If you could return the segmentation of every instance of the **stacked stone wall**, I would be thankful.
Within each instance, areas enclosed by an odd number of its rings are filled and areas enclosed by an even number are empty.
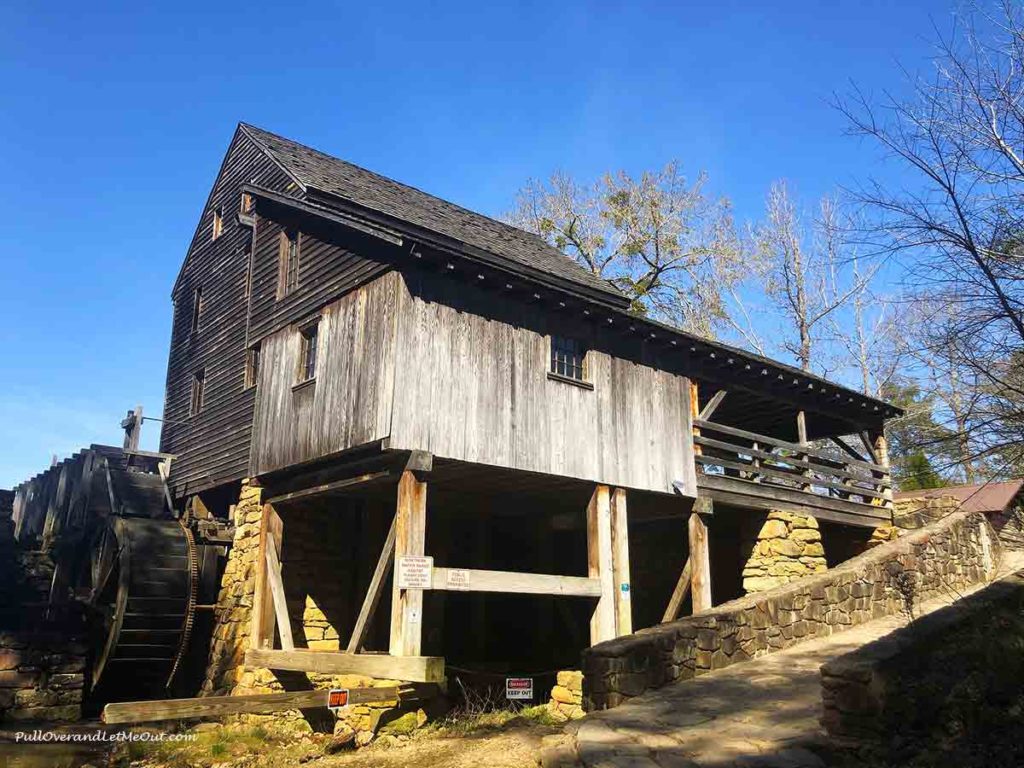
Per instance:
[[[584,674],[584,707],[588,710],[611,708],[644,691],[789,647],[806,638],[824,636],[876,618],[912,610],[919,601],[951,593],[992,578],[1000,555],[999,542],[982,514],[956,513],[920,530],[907,533],[898,540],[874,548],[833,569],[718,606],[712,610],[594,646],[584,651],[582,667]]]
[[[782,511],[770,511],[758,534],[749,559],[743,570],[743,589],[747,593],[763,592],[811,574],[827,570],[827,563],[818,524],[814,517],[798,515]]]
[[[850,747],[867,742],[888,742],[897,734],[905,746],[916,735],[947,730],[957,707],[993,710],[1000,728],[1005,727],[1005,709],[1018,705],[1020,688],[1024,683],[1024,664],[1018,656],[1024,628],[1019,618],[1024,608],[1024,576],[1014,573],[944,609],[931,613],[892,633],[822,666],[823,726],[836,743]]]
[[[582,696],[583,672],[576,670],[564,670],[557,673],[556,684],[552,689],[548,705],[548,709],[555,718],[565,721],[582,717],[584,713],[582,703]]]
[[[17,546],[13,536],[13,526],[9,510],[0,510],[0,721],[72,721],[80,719],[83,690],[86,649],[76,636],[76,627],[46,617],[43,608],[48,594],[53,565],[46,553]]]

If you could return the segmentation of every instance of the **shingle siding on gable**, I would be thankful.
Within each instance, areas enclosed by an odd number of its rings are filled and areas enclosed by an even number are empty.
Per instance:
[[[171,484],[175,494],[190,493],[243,477],[248,460],[254,392],[243,388],[246,341],[246,308],[245,283],[248,266],[246,244],[252,229],[238,224],[236,215],[241,206],[241,185],[254,180],[266,187],[286,192],[292,180],[247,137],[236,132],[189,250],[172,295],[174,310],[160,449],[178,457],[172,464]],[[198,416],[188,416],[192,377],[198,369],[205,369],[204,407]],[[191,332],[192,303],[196,288],[202,288],[203,314],[198,333]],[[212,240],[213,209],[218,206],[224,210],[224,231],[216,240]]]

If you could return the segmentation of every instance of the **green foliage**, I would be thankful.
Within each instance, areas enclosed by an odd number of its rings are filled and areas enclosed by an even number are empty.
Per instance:
[[[934,470],[929,459],[922,450],[918,450],[909,455],[902,463],[898,480],[900,489],[905,491],[910,490],[919,490],[937,488],[946,486],[947,482]]]

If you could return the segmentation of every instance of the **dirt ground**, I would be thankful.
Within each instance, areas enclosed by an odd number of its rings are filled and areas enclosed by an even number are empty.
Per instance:
[[[542,742],[562,739],[563,727],[544,715],[500,712],[483,715],[453,718],[406,733],[383,733],[370,745],[358,750],[329,735],[291,730],[286,725],[264,719],[258,723],[205,724],[184,732],[196,735],[193,742],[168,744],[123,744],[98,760],[95,756],[87,764],[98,768],[292,768],[304,767],[323,768],[533,768],[538,765]]]

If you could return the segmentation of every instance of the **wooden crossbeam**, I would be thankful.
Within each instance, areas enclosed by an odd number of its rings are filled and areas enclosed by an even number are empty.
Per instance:
[[[316,690],[240,696],[215,696],[181,699],[121,702],[107,704],[102,711],[102,723],[114,724],[207,718],[238,714],[261,714],[293,709],[301,709],[327,707],[329,690]],[[400,689],[396,687],[348,689],[348,705],[354,705],[400,699]]]
[[[371,482],[384,480],[393,474],[387,471],[376,471],[352,477],[273,497],[267,500],[267,504],[285,504],[315,496],[346,490],[356,486],[364,485]]]
[[[705,420],[709,420],[724,399],[727,393],[725,389],[717,391],[700,412],[698,418]]]
[[[867,460],[858,452],[844,440],[840,437],[836,436],[831,436],[829,439],[849,455],[860,462],[864,462]]]
[[[369,626],[383,591],[383,584],[394,558],[397,516],[393,519],[373,575],[351,635],[347,648],[348,653],[353,654],[357,653],[361,650]]]
[[[406,656],[395,656],[383,654],[328,652],[297,649],[291,651],[264,649],[249,649],[245,655],[245,666],[252,667],[326,674],[356,674],[379,678],[422,683],[441,683],[445,681],[444,657]]]
[[[562,596],[601,597],[601,579],[593,578],[473,569],[461,569],[441,567],[434,567],[432,579],[432,589],[437,590],[551,595]]]
[[[678,580],[665,611],[662,620],[663,623],[674,621],[679,616],[683,601],[689,593],[691,588],[692,568],[691,559],[687,558]]]

